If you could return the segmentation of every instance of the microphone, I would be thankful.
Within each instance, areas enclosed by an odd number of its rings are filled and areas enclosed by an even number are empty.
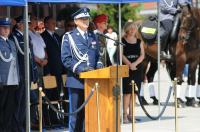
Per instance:
[[[100,36],[104,37],[108,39],[112,39],[111,38],[102,33],[98,32],[95,33],[99,36]]]
[[[123,43],[118,41],[118,40],[113,39],[98,31],[99,30],[94,30],[94,33],[99,36],[101,36],[114,41],[116,46],[119,44],[122,44],[120,45],[125,46],[125,44],[123,44]]]

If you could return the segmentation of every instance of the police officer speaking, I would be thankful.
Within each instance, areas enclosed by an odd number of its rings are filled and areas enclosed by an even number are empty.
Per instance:
[[[97,39],[94,33],[88,30],[90,17],[89,11],[91,11],[87,8],[81,8],[73,14],[72,15],[72,16],[77,27],[77,28],[70,32],[65,33],[63,37],[61,51],[61,58],[64,65],[67,69],[68,70],[67,77],[66,87],[68,88],[70,108],[70,110],[68,111],[72,112],[76,110],[84,101],[84,87],[83,80],[78,77],[79,73],[82,72],[92,70],[94,69],[103,67],[102,62],[99,61],[99,45],[97,41]],[[72,132],[83,132],[84,130],[84,109],[83,109],[77,114],[69,117],[69,131]]]
[[[14,42],[8,39],[8,35],[10,34],[10,27],[11,23],[9,19],[7,18],[0,18],[0,132],[8,132],[13,131],[13,125],[14,119],[13,121],[14,113],[16,108],[16,104],[15,102],[16,98],[15,97],[16,91],[18,87],[19,81],[18,66],[17,61],[17,57],[16,48]]]

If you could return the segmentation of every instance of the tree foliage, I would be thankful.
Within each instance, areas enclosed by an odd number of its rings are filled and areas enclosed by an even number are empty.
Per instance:
[[[98,4],[98,9],[96,10],[91,10],[91,12],[92,18],[97,15],[101,14],[105,14],[109,16],[109,25],[113,27],[116,31],[118,28],[119,13],[118,15],[119,6],[116,4]],[[140,11],[143,7],[142,4],[138,4],[133,6],[134,5],[128,4],[121,4],[121,19],[122,25],[129,20],[134,20],[132,21],[136,20],[141,19],[141,16],[138,15]]]

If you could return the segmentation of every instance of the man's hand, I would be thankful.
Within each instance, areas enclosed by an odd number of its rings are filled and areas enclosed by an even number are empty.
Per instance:
[[[97,67],[95,68],[100,69],[104,67],[105,66],[101,63],[97,64]]]
[[[42,60],[41,63],[42,67],[44,67],[46,64],[47,66],[48,60],[46,59]]]
[[[83,73],[84,72],[90,71],[95,69],[91,67],[86,66],[88,67],[84,67],[83,69]]]

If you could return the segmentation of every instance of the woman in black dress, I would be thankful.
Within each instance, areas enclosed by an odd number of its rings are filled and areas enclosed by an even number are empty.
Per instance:
[[[143,60],[145,55],[144,51],[143,42],[136,38],[136,36],[137,28],[133,22],[127,22],[124,27],[124,35],[122,39],[122,42],[127,46],[124,46],[123,51],[123,58],[122,56],[123,63],[129,66],[129,77],[123,78],[123,111],[124,111],[123,115],[124,123],[127,123],[132,120],[132,88],[131,81],[134,80],[138,87],[139,88],[141,87],[142,77],[141,78],[142,72],[142,68],[140,65]],[[127,111],[127,110],[129,109],[129,115]]]

